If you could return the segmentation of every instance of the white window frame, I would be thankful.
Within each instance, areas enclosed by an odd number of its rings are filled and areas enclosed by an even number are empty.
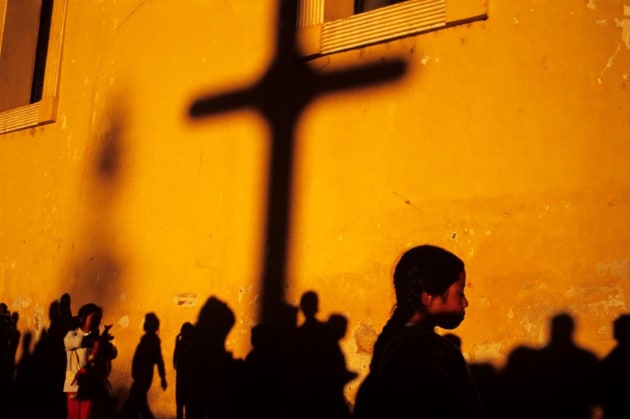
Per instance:
[[[298,23],[298,42],[304,56],[319,56],[348,50],[394,39],[476,20],[486,19],[488,15],[488,0],[410,0],[332,21],[324,22],[324,9],[325,1],[342,1],[340,0],[299,0]]]
[[[57,116],[58,93],[59,85],[63,37],[68,0],[55,0],[53,4],[47,56],[44,73],[44,80],[41,99],[37,102],[6,111],[0,112],[0,134],[50,123],[55,121]],[[0,0],[0,41],[4,30],[8,0]]]

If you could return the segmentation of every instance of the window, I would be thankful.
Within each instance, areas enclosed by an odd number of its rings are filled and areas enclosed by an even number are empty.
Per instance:
[[[488,0],[311,0],[300,0],[298,21],[300,46],[305,56],[318,56],[351,49],[406,36],[447,27],[476,20],[486,19],[488,15]]]
[[[66,9],[68,0],[0,0],[0,134],[20,129],[36,126],[54,121],[56,117],[57,97],[62,38]]]
[[[374,10],[378,8],[383,7],[401,2],[407,0],[354,0],[354,14],[356,14]]]

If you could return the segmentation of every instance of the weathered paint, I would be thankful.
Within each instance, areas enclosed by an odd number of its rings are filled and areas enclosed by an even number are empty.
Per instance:
[[[629,209],[630,99],[628,80],[630,61],[628,2],[515,0],[490,2],[490,19],[315,59],[308,64],[320,73],[402,58],[410,65],[403,80],[364,89],[323,95],[308,108],[298,123],[294,213],[290,242],[288,301],[297,305],[302,292],[311,289],[319,294],[321,320],[338,311],[350,320],[343,347],[350,369],[366,374],[372,344],[394,305],[391,277],[394,261],[406,247],[425,242],[443,245],[467,260],[469,311],[458,333],[468,360],[502,365],[511,349],[521,344],[544,345],[551,315],[566,310],[577,319],[577,342],[602,356],[613,346],[611,323],[618,314],[628,311],[630,243]],[[157,385],[150,391],[151,405],[159,417],[174,411],[174,373],[170,365],[175,337],[183,321],[195,321],[199,308],[211,294],[227,302],[238,319],[226,345],[239,358],[248,354],[250,329],[256,322],[260,297],[264,196],[270,138],[265,119],[248,109],[208,120],[190,120],[186,110],[200,95],[249,86],[264,72],[272,57],[275,2],[258,0],[232,2],[188,1],[185,7],[145,0],[69,1],[56,123],[0,136],[0,288],[3,301],[20,314],[20,328],[38,333],[48,325],[48,305],[66,291],[73,296],[73,309],[90,300],[103,305],[120,351],[111,380],[118,392],[128,389],[131,357],[141,335],[143,316],[150,311],[157,313],[170,386],[164,397]],[[360,378],[347,385],[348,398],[353,399]]]

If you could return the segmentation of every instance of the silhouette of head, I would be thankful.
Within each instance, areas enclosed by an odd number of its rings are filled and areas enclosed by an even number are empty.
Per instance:
[[[235,317],[232,311],[227,304],[214,297],[210,297],[202,308],[199,314],[197,322],[195,326],[196,334],[197,338],[208,344],[223,344],[228,334],[235,323]]]
[[[328,320],[328,325],[330,329],[333,338],[339,340],[343,338],[346,335],[348,322],[346,317],[340,314],[331,314]]]
[[[194,332],[194,328],[193,324],[189,322],[184,322],[186,323],[183,323],[180,329],[180,334],[183,338],[187,338],[188,339],[192,337]]]
[[[622,314],[615,320],[613,324],[614,330],[614,338],[621,344],[626,344],[630,343],[630,314]]]
[[[143,328],[145,332],[150,333],[156,333],[159,329],[159,327],[160,323],[158,318],[155,313],[147,313],[145,316],[144,324]]]
[[[94,303],[89,303],[80,307],[78,314],[80,325],[84,326],[87,319],[90,314],[93,314],[93,317],[95,317],[96,322],[92,323],[92,328],[98,329],[102,316],[102,308]]]
[[[49,307],[49,319],[53,322],[59,319],[60,317],[60,309],[59,302],[57,301],[53,301]]]
[[[551,321],[551,341],[557,343],[565,343],[572,342],[575,325],[572,316],[566,313],[561,313],[554,316]]]
[[[65,293],[60,297],[59,302],[59,309],[61,314],[64,315],[69,315],[71,312],[71,299],[70,294],[66,293]]]
[[[313,291],[306,291],[302,296],[300,302],[300,307],[304,315],[307,319],[314,318],[318,310],[318,298],[317,294]]]
[[[428,308],[422,301],[423,292],[432,297],[441,297],[446,295],[449,288],[459,280],[465,271],[463,261],[455,255],[448,251],[439,247],[431,245],[422,245],[410,249],[404,253],[397,263],[394,273],[394,283],[397,306],[405,312],[411,313],[415,312],[426,313]],[[445,328],[455,328],[463,319],[463,312],[443,313],[438,325]]]

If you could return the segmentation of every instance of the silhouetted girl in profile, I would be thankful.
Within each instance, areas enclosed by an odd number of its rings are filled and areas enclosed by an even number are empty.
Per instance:
[[[462,419],[483,417],[481,402],[475,384],[460,350],[433,330],[437,326],[446,329],[454,329],[462,322],[468,302],[464,293],[466,276],[463,262],[455,255],[441,248],[424,244],[404,252],[395,269],[394,280],[396,303],[394,312],[376,341],[369,373],[359,389],[353,414],[355,418],[385,418]]]

